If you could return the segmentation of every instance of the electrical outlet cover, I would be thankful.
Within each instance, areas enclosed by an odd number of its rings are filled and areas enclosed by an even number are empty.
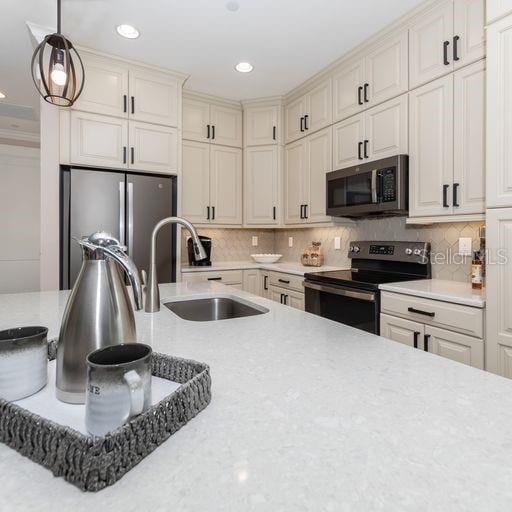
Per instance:
[[[252,246],[254,247],[258,246],[258,236],[252,236]]]
[[[288,240],[288,245],[290,248],[293,247],[293,237],[289,237]]]
[[[341,237],[337,236],[335,237],[334,238],[334,246],[335,250],[340,250],[341,248]]]
[[[472,238],[470,237],[460,237],[459,240],[459,254],[464,255],[471,255],[472,253]]]

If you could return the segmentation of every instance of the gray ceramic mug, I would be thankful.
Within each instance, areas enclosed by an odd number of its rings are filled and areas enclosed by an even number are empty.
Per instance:
[[[12,401],[28,397],[43,388],[47,382],[48,353],[47,338],[48,328],[39,326],[28,326],[0,331],[0,398]]]
[[[141,413],[151,405],[151,359],[152,349],[147,345],[136,343],[107,346],[89,354],[87,359],[86,414],[86,427],[89,433],[97,436],[101,436],[121,426],[135,416]]]

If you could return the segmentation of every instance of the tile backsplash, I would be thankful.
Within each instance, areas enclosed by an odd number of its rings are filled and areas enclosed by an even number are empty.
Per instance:
[[[199,229],[200,234],[213,237],[213,261],[242,261],[250,259],[250,254],[255,253],[276,252],[284,255],[282,261],[299,261],[303,249],[313,241],[321,241],[325,264],[335,266],[351,266],[347,255],[349,242],[357,240],[402,241],[430,241],[432,246],[432,273],[435,278],[469,282],[471,271],[471,257],[458,254],[458,237],[469,237],[473,239],[473,250],[479,250],[479,228],[483,226],[484,222],[472,222],[444,223],[422,226],[406,225],[404,217],[390,217],[379,219],[366,219],[358,221],[353,227],[327,227],[269,230],[233,229]],[[334,250],[334,239],[338,235],[341,239],[341,250]],[[182,262],[187,263],[186,246],[182,243]],[[258,247],[251,247],[252,236],[258,236],[259,242]],[[293,237],[293,248],[288,247],[288,237]],[[188,236],[185,232],[183,240]]]

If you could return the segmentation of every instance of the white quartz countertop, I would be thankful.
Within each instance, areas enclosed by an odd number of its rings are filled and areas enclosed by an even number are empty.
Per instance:
[[[472,289],[471,283],[459,282],[447,280],[433,279],[427,280],[419,280],[385,284],[378,286],[381,290],[422,297],[442,301],[464,305],[481,308],[485,308],[485,291]]]
[[[161,286],[162,299],[222,292],[244,297],[268,308],[270,312],[258,316],[214,322],[185,322],[164,307],[156,314],[136,313],[139,340],[159,351],[208,363],[211,369],[213,399],[208,407],[113,486],[95,494],[83,492],[0,443],[1,511],[29,511],[48,512],[57,510],[126,512],[139,511],[219,512],[272,511],[468,511],[510,510],[512,499],[512,444],[509,439],[512,422],[512,381],[261,298],[214,283],[182,283]],[[0,296],[0,329],[29,324],[48,325],[51,336],[56,336],[67,295],[64,291]]]
[[[272,264],[263,264],[252,261],[240,261],[236,262],[214,262],[210,267],[182,266],[181,271],[183,273],[196,272],[207,272],[231,270],[264,269],[264,270],[284,272],[285,273],[302,276],[307,273],[314,272],[341,270],[350,269],[347,267],[323,266],[319,267],[305,266],[300,263],[294,262],[279,262]]]

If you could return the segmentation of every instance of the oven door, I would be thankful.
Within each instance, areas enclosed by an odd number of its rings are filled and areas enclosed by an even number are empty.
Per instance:
[[[337,285],[325,284],[306,280],[304,284],[305,288],[305,310],[311,313],[372,333],[379,334],[379,317],[380,309],[378,292],[374,292],[349,288]]]

